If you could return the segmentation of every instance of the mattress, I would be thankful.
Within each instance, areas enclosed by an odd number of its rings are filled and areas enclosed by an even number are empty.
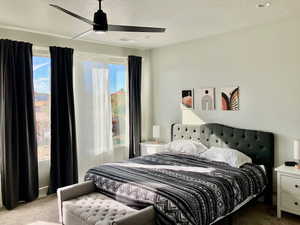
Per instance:
[[[264,170],[260,166],[253,164],[246,164],[239,168],[232,167],[225,163],[212,161],[202,158],[198,155],[194,155],[178,153],[167,153],[158,154],[143,156],[119,163],[114,163],[106,164],[90,169],[87,173],[85,179],[93,181],[100,192],[109,196],[129,206],[136,208],[142,208],[153,205],[157,212],[157,224],[184,225],[208,225],[233,212],[250,200],[262,192],[266,186],[267,180]]]

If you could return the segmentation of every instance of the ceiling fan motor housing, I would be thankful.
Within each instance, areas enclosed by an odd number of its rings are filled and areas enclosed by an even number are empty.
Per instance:
[[[102,10],[98,10],[94,15],[94,21],[95,25],[93,25],[93,30],[97,32],[98,31],[103,31],[101,32],[105,31],[104,32],[108,31],[107,15]]]

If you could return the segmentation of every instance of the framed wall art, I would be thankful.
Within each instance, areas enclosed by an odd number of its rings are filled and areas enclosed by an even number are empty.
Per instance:
[[[202,88],[198,90],[198,94],[199,98],[200,109],[203,111],[211,111],[215,110],[215,88]]]
[[[193,109],[194,107],[194,90],[192,89],[185,89],[181,91],[181,103],[184,109]]]
[[[236,87],[227,87],[221,88],[221,106],[223,111],[238,111],[240,108],[240,90],[238,86],[234,86]]]

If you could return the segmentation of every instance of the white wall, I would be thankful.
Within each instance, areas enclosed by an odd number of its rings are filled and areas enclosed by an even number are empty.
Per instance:
[[[294,138],[300,138],[300,29],[300,18],[294,18],[274,24],[260,26],[184,43],[152,50],[151,55],[153,79],[153,122],[162,126],[162,134],[165,141],[169,141],[169,130],[171,122],[179,122],[183,120],[187,123],[216,122],[236,127],[260,130],[273,132],[276,136],[275,162],[277,166],[286,160],[292,159],[292,142]],[[194,112],[188,111],[181,112],[179,102],[180,88],[199,88],[201,87],[217,87],[217,111],[204,113],[197,108]],[[220,110],[220,88],[233,85],[240,85],[240,112],[225,112]]]
[[[143,130],[146,130],[143,133],[143,139],[148,139],[149,132],[151,128],[152,123],[151,110],[151,102],[149,99],[151,96],[151,86],[150,75],[149,52],[140,50],[118,47],[80,41],[73,41],[68,39],[60,38],[52,36],[37,34],[33,33],[6,29],[0,28],[0,39],[8,39],[29,42],[36,46],[42,47],[55,46],[68,47],[73,48],[78,51],[96,53],[109,56],[115,56],[126,57],[129,55],[138,55],[144,57],[143,64],[143,90],[142,94],[143,102],[142,108],[144,121],[143,124]],[[39,181],[40,187],[48,186],[49,180],[49,161],[43,161],[39,163]],[[48,189],[42,189],[42,192],[46,191]],[[1,198],[0,199],[2,204]]]

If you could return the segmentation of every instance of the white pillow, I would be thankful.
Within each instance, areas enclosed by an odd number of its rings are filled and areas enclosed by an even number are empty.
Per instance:
[[[195,154],[199,154],[205,152],[208,148],[199,142],[197,142],[189,140],[176,140],[171,142],[166,145],[167,150],[171,152],[184,153]]]
[[[201,158],[202,157],[209,159],[213,161],[219,161],[228,163],[230,166],[239,168],[241,166],[246,163],[252,163],[252,159],[243,153],[238,151],[234,149],[228,148],[212,147],[208,149],[208,150],[201,154]]]

